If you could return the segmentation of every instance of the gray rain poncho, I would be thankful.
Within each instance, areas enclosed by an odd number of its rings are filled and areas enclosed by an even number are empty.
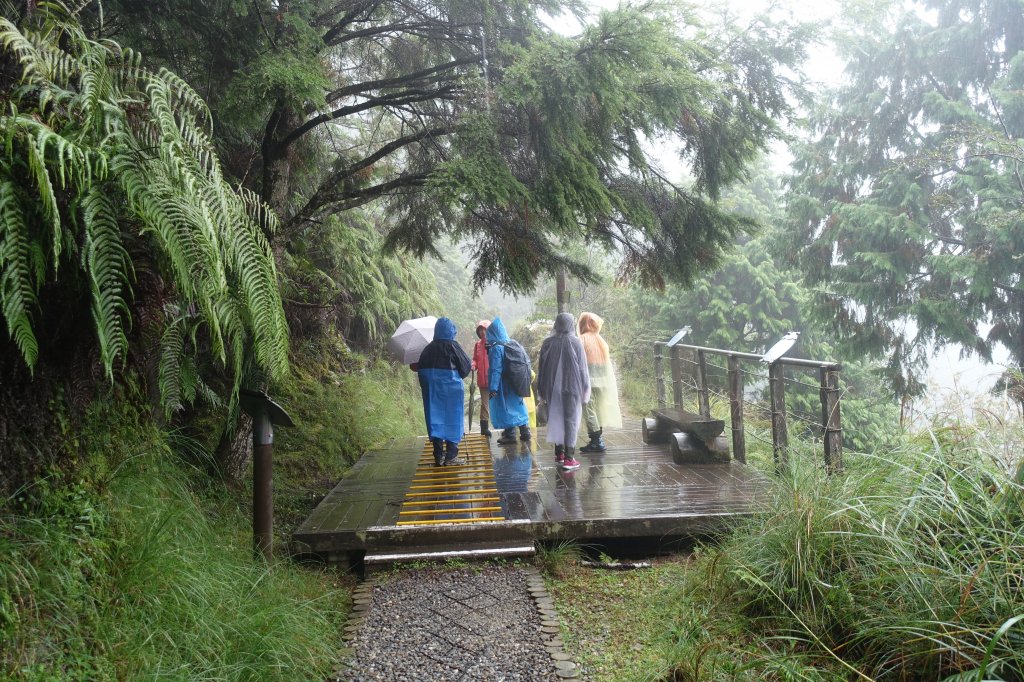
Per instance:
[[[573,316],[567,313],[561,313],[557,316],[551,335],[545,339],[541,347],[537,382],[538,394],[548,405],[547,441],[554,445],[575,446],[581,417],[582,405],[590,399],[591,388],[587,361],[581,341],[576,335]]]

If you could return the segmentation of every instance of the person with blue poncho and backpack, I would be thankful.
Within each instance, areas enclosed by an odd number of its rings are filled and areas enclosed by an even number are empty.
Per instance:
[[[500,318],[495,318],[486,331],[489,364],[488,375],[491,425],[504,430],[496,443],[503,445],[516,443],[515,428],[519,428],[519,437],[524,441],[530,440],[529,416],[523,395],[528,395],[531,372],[528,359],[520,344],[511,340]]]
[[[424,349],[416,365],[416,369],[421,387],[425,420],[429,437],[433,446],[434,464],[438,466],[465,464],[464,460],[458,458],[458,445],[464,434],[464,380],[471,372],[471,361],[459,344],[455,341],[456,326],[450,319],[443,317],[436,321],[433,339]]]

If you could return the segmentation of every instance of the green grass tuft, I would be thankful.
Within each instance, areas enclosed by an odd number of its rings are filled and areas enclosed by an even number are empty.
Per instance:
[[[682,587],[674,680],[765,679],[869,679],[938,680],[968,672],[977,679],[1020,679],[1024,671],[1024,627],[1013,619],[1024,611],[1024,534],[1020,483],[1014,480],[1014,470],[996,467],[959,432],[955,441],[943,437],[908,442],[901,450],[849,458],[845,475],[825,477],[816,458],[795,451],[789,471],[776,480],[766,511],[734,531],[718,547],[707,547],[690,578]]]
[[[152,679],[285,680],[322,678],[328,673],[339,645],[340,621],[348,611],[348,599],[338,576],[301,569],[282,562],[268,566],[252,558],[250,530],[233,500],[200,492],[197,472],[182,466],[162,434],[125,409],[119,424],[105,415],[101,421],[110,429],[101,444],[121,443],[131,451],[92,453],[81,480],[69,483],[50,478],[5,505],[0,521],[0,678],[19,680],[103,680]],[[103,432],[98,423],[84,431]]]

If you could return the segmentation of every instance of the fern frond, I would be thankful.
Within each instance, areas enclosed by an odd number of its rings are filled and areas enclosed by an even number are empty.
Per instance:
[[[158,385],[166,416],[170,417],[175,412],[183,407],[181,400],[182,369],[186,338],[185,321],[180,317],[175,317],[167,326],[161,338],[158,374]]]
[[[30,310],[35,305],[38,281],[34,274],[35,268],[32,260],[38,260],[38,250],[34,255],[31,235],[15,185],[8,180],[0,183],[0,304],[9,334],[14,341],[29,368],[33,368],[38,358],[38,343],[33,331]]]
[[[35,46],[31,42],[13,23],[6,19],[0,18],[0,44],[5,52],[13,53],[22,68],[21,83],[39,84],[42,80],[39,73],[40,59]]]
[[[190,111],[201,119],[204,131],[212,137],[213,118],[207,103],[187,82],[174,73],[162,67],[158,73],[158,77],[174,95],[174,104]]]
[[[83,204],[83,214],[85,230],[85,242],[82,255],[82,264],[89,277],[92,294],[92,310],[98,337],[103,365],[109,379],[113,381],[113,371],[115,363],[126,356],[128,344],[125,328],[130,316],[126,298],[130,293],[129,280],[132,270],[130,258],[122,243],[120,232],[116,219],[116,211],[107,194],[107,188],[97,185],[90,189]]]

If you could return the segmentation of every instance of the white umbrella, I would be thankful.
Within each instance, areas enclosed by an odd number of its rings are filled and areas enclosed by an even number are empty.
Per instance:
[[[395,358],[404,364],[412,364],[418,362],[423,349],[432,339],[437,318],[433,316],[427,316],[403,321],[387,343],[387,348]]]

